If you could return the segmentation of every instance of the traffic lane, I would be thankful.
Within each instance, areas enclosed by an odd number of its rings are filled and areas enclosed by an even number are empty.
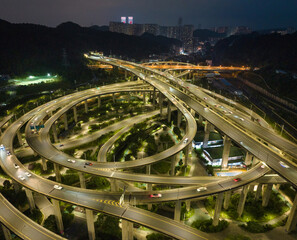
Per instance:
[[[122,217],[128,220],[136,221],[140,224],[156,230],[168,235],[173,236],[178,239],[197,240],[218,239],[212,235],[211,237],[207,234],[185,225],[179,222],[147,211],[143,212],[143,210],[134,207],[128,206]]]

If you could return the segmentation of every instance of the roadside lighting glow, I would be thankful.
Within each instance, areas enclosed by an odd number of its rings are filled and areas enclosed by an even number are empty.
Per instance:
[[[33,79],[35,77],[31,75],[30,77],[29,75],[29,79]]]
[[[52,74],[48,73],[47,76],[50,77],[51,75]]]

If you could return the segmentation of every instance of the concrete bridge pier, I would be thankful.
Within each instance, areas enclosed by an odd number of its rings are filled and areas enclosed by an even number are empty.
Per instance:
[[[5,240],[12,240],[12,238],[10,230],[3,224],[0,225],[2,225],[2,229],[4,236]]]
[[[84,101],[85,113],[88,113],[88,105],[87,100]]]
[[[180,128],[181,122],[182,114],[178,109],[177,111],[177,127]]]
[[[133,240],[133,223],[126,220],[122,219],[122,240]]]
[[[153,99],[152,104],[153,102],[153,108],[155,109],[156,93],[156,89],[154,86],[153,91]]]
[[[252,163],[252,159],[253,155],[251,153],[247,152],[246,151],[245,162],[245,163],[247,166],[251,164]]]
[[[171,121],[171,103],[172,102],[168,101],[167,111],[168,119],[168,123],[172,122]]]
[[[159,93],[159,100],[160,114],[162,118],[163,112],[163,97],[162,93]]]
[[[295,194],[295,196],[292,207],[291,206],[291,210],[289,214],[288,219],[285,226],[286,231],[289,232],[293,231],[296,227],[297,221],[297,194]]]
[[[67,113],[64,113],[63,115],[63,119],[65,130],[66,132],[68,129],[68,124],[67,117]]]
[[[186,207],[186,211],[189,212],[191,207],[191,200],[187,200],[185,201]]]
[[[86,188],[85,176],[83,172],[78,172],[79,177],[80,181],[80,187],[82,188]]]
[[[149,175],[151,174],[151,165],[146,165],[146,174]],[[148,191],[152,191],[152,184],[151,183],[147,183],[146,188]],[[147,203],[148,209],[149,210],[153,209],[152,208],[152,204],[150,202],[148,205]]]
[[[181,200],[177,200],[175,203],[174,219],[174,220],[179,222],[180,221],[181,213]]]
[[[47,171],[47,160],[44,158],[42,158],[42,165],[43,171]]]
[[[239,216],[240,218],[243,212],[246,199],[249,188],[248,184],[247,186],[246,184],[245,186],[243,186],[241,193],[239,202],[237,210],[237,212]]]
[[[214,130],[214,126],[210,123],[207,121],[205,121],[204,133],[203,148],[206,148],[208,145],[209,138],[210,132]]]
[[[202,115],[199,115],[198,122],[199,125],[202,125],[203,119]]]
[[[115,103],[116,102],[115,93],[112,94],[113,103]]]
[[[264,193],[262,197],[262,205],[263,207],[267,207],[267,206],[269,202],[270,197],[272,190],[273,184],[268,184],[265,186],[265,190]]]
[[[222,169],[227,169],[228,167],[228,162],[229,156],[231,145],[231,139],[227,136],[225,134],[223,143],[224,147],[223,150],[222,163],[221,165]]]
[[[86,213],[86,217],[87,225],[89,240],[95,240],[95,235],[94,218],[93,211],[89,209],[85,209]]]
[[[262,194],[262,188],[263,186],[260,182],[257,186],[256,194],[255,195],[255,199],[256,201],[259,200],[259,199]]]
[[[171,176],[175,176],[175,168],[176,160],[176,156],[172,156],[171,159],[171,167],[170,174]]]
[[[61,183],[61,179],[60,168],[58,164],[57,163],[53,163],[54,165],[54,170],[56,179],[56,183],[57,182]]]
[[[101,105],[101,97],[99,95],[97,98],[97,103],[98,109]]]
[[[224,195],[223,191],[221,194],[220,192],[217,196],[215,207],[214,215],[213,220],[213,226],[217,226],[219,222],[219,219],[222,206]]]
[[[77,114],[77,110],[76,106],[73,107],[74,120],[77,124],[78,121]]]
[[[36,208],[35,205],[35,204],[32,191],[26,188],[25,189],[25,193],[27,197],[31,213],[32,211],[32,210]]]
[[[225,192],[224,204],[223,205],[224,209],[227,210],[229,206],[231,197],[232,190]]]
[[[53,205],[57,226],[58,229],[61,234],[64,234],[64,228],[63,224],[62,217],[60,209],[59,201],[55,199],[51,199]]]

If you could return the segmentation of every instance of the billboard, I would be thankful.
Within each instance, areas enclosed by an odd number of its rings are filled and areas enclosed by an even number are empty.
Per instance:
[[[127,18],[123,16],[121,18],[121,23],[126,23],[126,20]]]
[[[128,22],[129,24],[133,24],[133,16],[129,16],[128,18]]]

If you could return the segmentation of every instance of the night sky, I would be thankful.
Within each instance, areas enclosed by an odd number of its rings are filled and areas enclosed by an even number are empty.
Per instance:
[[[200,23],[202,28],[207,28],[217,26],[235,26],[242,25],[251,27],[253,29],[259,29],[279,27],[293,27],[297,28],[297,0],[148,0],[54,0],[0,0],[0,18],[15,23],[35,23],[50,26],[55,26],[66,21],[73,21],[83,26],[98,25],[108,25],[109,21],[120,21],[120,16],[134,16],[134,23],[156,23],[162,25],[177,25],[179,16],[183,18],[183,24],[192,24],[197,28]]]

